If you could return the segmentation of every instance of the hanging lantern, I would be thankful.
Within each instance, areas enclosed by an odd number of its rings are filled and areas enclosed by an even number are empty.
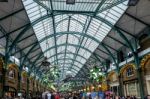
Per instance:
[[[45,57],[44,60],[43,60],[41,65],[44,66],[49,66],[50,64],[51,63],[47,61],[47,57]]]

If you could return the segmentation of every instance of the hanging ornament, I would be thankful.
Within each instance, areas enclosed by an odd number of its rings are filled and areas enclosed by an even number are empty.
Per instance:
[[[50,66],[50,62],[47,61],[47,57],[46,56],[42,62],[42,66]]]

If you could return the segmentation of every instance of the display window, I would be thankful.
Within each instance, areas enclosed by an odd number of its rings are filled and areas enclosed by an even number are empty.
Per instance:
[[[126,76],[129,77],[133,76],[134,74],[134,72],[133,67],[130,67],[126,69]]]
[[[8,67],[7,73],[7,77],[10,79],[16,79],[17,81],[18,77],[17,75],[18,73],[18,66],[15,64],[9,64]]]
[[[139,91],[139,87],[137,82],[133,82],[131,83],[125,84],[126,94],[126,96],[131,96],[132,95],[138,97],[139,97],[139,93],[140,95]]]
[[[5,96],[7,96],[11,98],[14,98],[16,95],[16,89],[8,86],[5,86]]]
[[[26,83],[27,81],[27,75],[26,71],[23,71],[21,77],[21,81],[22,83]]]
[[[15,77],[15,70],[14,69],[10,69],[8,72],[8,76],[10,79],[14,79]]]

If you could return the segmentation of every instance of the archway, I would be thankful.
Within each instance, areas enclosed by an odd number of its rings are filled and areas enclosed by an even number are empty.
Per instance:
[[[121,68],[120,73],[121,81],[123,82],[121,82],[123,86],[124,94],[125,96],[129,96],[133,95],[137,97],[139,97],[139,93],[140,95],[139,90],[140,92],[139,88],[139,84],[138,80],[137,75],[135,64],[131,63],[125,65]]]
[[[146,86],[146,90],[147,92],[145,93],[150,94],[150,71],[149,73],[150,69],[150,54],[146,55],[141,61],[141,65],[143,76],[145,79]]]
[[[118,74],[114,71],[112,71],[108,74],[107,79],[108,83],[110,87],[110,90],[116,94],[117,95],[119,95],[119,83]]]

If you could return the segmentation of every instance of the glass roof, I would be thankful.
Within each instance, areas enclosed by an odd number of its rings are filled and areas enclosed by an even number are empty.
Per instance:
[[[68,70],[72,71],[74,77],[78,72],[84,65],[98,46],[99,44],[93,39],[91,39],[87,36],[90,36],[96,39],[100,42],[102,42],[112,28],[105,23],[91,16],[81,13],[89,13],[93,12],[93,15],[100,17],[108,21],[112,24],[114,25],[119,19],[125,11],[127,8],[127,0],[124,0],[124,2],[119,2],[123,0],[76,0],[76,3],[73,5],[68,5],[66,4],[66,0],[39,0],[41,1],[35,0],[37,1],[31,0],[22,0],[26,10],[31,23],[40,18],[47,15],[50,11],[54,13],[52,14],[59,13],[58,15],[54,15],[53,17],[48,17],[39,21],[37,24],[33,25],[33,28],[38,40],[40,43],[41,48],[44,53],[44,54],[52,64],[53,65],[59,65],[61,72],[62,76]],[[45,38],[44,40],[42,39]]]

